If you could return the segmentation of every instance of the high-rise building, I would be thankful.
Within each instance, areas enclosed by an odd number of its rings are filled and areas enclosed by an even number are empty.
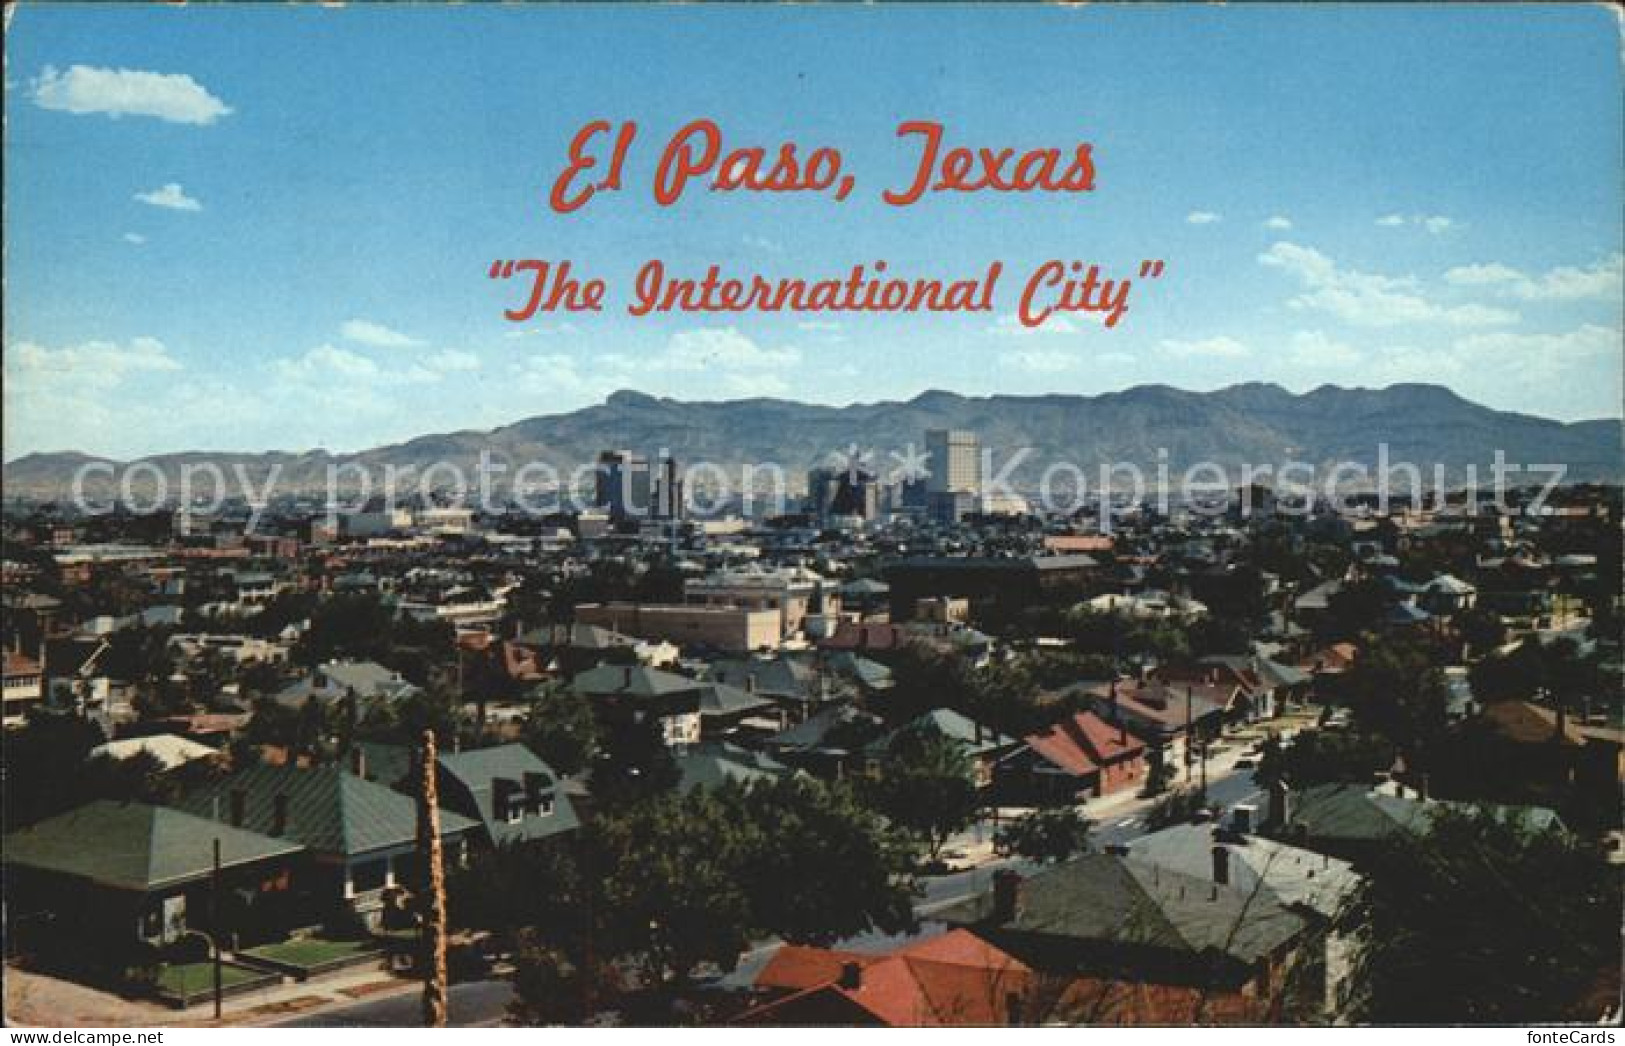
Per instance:
[[[980,448],[978,438],[974,432],[959,430],[928,430],[925,435],[926,449],[929,455],[928,491],[934,493],[977,493],[980,489]]]
[[[647,516],[651,507],[651,475],[647,459],[628,450],[607,450],[600,453],[595,478],[595,506],[606,509],[614,520]]]

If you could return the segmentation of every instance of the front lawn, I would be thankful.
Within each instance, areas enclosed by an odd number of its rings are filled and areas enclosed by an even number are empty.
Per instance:
[[[377,953],[380,949],[375,942],[364,940],[334,940],[312,937],[295,939],[245,950],[242,954],[249,957],[260,958],[304,969],[312,969],[352,957]]]
[[[162,968],[156,982],[158,989],[165,994],[184,998],[213,990],[213,962],[169,964]],[[226,988],[265,977],[262,972],[225,962],[222,966],[222,987]]]

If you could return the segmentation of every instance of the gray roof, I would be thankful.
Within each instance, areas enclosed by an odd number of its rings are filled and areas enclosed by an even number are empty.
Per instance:
[[[99,800],[4,837],[5,863],[69,875],[118,889],[148,892],[206,877],[212,873],[214,840],[219,839],[222,869],[295,854],[304,848],[295,840],[274,838],[212,822],[177,810],[145,804]]]
[[[1215,846],[1223,846],[1228,853],[1229,883],[1242,891],[1261,889],[1283,906],[1307,908],[1328,919],[1333,918],[1356,887],[1359,879],[1348,863],[1255,835],[1240,835],[1218,831],[1213,824],[1184,824],[1142,836],[1128,843],[1130,857],[1197,878],[1213,875]]]
[[[638,698],[653,698],[700,691],[704,685],[696,680],[669,672],[642,666],[601,665],[575,675],[571,685],[576,692],[585,696],[622,696]]]
[[[1022,905],[1013,921],[995,922],[992,891],[940,911],[936,917],[951,924],[977,926],[1029,936],[1141,945],[1189,955],[1193,959],[1205,953],[1221,953],[1249,966],[1274,953],[1307,929],[1307,921],[1259,892],[1215,885],[1211,879],[1182,874],[1138,859],[1091,853],[1036,874],[1022,884]]]

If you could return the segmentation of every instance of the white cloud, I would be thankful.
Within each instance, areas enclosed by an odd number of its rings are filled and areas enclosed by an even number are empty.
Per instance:
[[[1266,220],[1263,224],[1266,229],[1281,231],[1291,230],[1292,224],[1289,218],[1279,215],[1275,215]]]
[[[1184,358],[1212,358],[1229,359],[1242,358],[1251,355],[1251,351],[1246,345],[1231,337],[1222,335],[1196,340],[1164,339],[1158,345],[1167,354]]]
[[[1407,215],[1396,213],[1391,213],[1378,218],[1376,224],[1382,227],[1396,228],[1410,226],[1422,228],[1435,235],[1442,234],[1456,227],[1456,223],[1448,216],[1416,214]]]
[[[1362,362],[1365,357],[1358,349],[1318,331],[1299,331],[1294,334],[1289,345],[1288,363],[1298,367],[1348,367]]]
[[[341,336],[347,340],[370,346],[388,348],[421,346],[421,341],[378,323],[360,319],[353,319],[344,323],[341,328]]]
[[[442,373],[465,372],[478,370],[481,366],[480,358],[473,353],[455,349],[444,349],[425,357],[423,363],[428,369]]]
[[[275,360],[270,365],[272,372],[281,378],[298,382],[314,380],[320,382],[336,377],[351,379],[372,379],[383,373],[374,361],[357,353],[328,344],[324,344],[309,350],[299,357]]]
[[[157,338],[137,337],[124,344],[106,341],[92,341],[78,345],[52,348],[29,341],[15,342],[7,348],[5,359],[7,373],[20,382],[42,381],[49,382],[62,381],[109,388],[119,385],[131,376],[143,373],[181,371],[183,367]]]
[[[1467,327],[1500,325],[1518,321],[1517,312],[1478,304],[1446,305],[1427,300],[1412,280],[1339,268],[1330,257],[1312,248],[1281,241],[1258,256],[1259,263],[1285,271],[1303,285],[1306,292],[1288,301],[1293,307],[1327,312],[1351,324],[1379,327],[1425,322]]]
[[[1003,314],[986,329],[990,333],[1006,337],[1029,337],[1049,335],[1073,335],[1081,333],[1081,328],[1071,315],[1053,315],[1036,327],[1024,326],[1014,314]],[[1080,314],[1095,326],[1103,326],[1104,318],[1100,313]]]
[[[105,114],[115,118],[125,115],[149,116],[173,123],[209,125],[233,110],[186,74],[168,74],[145,71],[73,65],[63,72],[48,65],[32,83],[32,98],[39,108],[79,114]]]
[[[142,245],[147,242],[147,238],[143,235],[132,232],[125,232],[122,237],[125,242],[135,245]]]
[[[1216,223],[1222,220],[1222,216],[1216,213],[1207,211],[1193,211],[1186,216],[1186,223],[1194,225],[1203,225]]]
[[[198,200],[187,195],[180,184],[171,182],[156,190],[135,194],[134,199],[150,205],[169,209],[195,212],[203,209]]]
[[[1625,285],[1625,255],[1617,254],[1586,267],[1559,266],[1533,277],[1517,269],[1498,263],[1476,264],[1452,268],[1443,275],[1447,283],[1458,286],[1494,286],[1507,295],[1526,301],[1569,301],[1585,299],[1618,300]]]
[[[1620,330],[1592,324],[1585,324],[1570,331],[1555,334],[1500,332],[1483,332],[1464,336],[1455,342],[1454,351],[1477,358],[1487,365],[1517,359],[1520,373],[1528,373],[1529,369],[1554,364],[1560,365],[1618,357],[1622,336]]]
[[[1031,373],[1050,374],[1076,370],[1081,360],[1077,354],[1061,351],[1038,349],[1021,349],[1007,351],[1000,354],[999,361],[1002,366]]]
[[[701,328],[681,331],[672,335],[665,350],[643,362],[648,367],[673,371],[730,370],[761,370],[793,366],[801,361],[801,353],[792,347],[765,348],[733,327],[723,328]]]
[[[782,245],[776,241],[760,235],[752,234],[747,234],[742,237],[743,244],[754,249],[769,253],[777,254],[783,251]]]

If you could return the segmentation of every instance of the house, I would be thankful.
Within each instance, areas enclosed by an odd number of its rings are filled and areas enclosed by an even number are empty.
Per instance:
[[[3,722],[5,727],[18,727],[24,725],[28,713],[44,703],[43,675],[40,664],[33,659],[19,652],[7,650],[4,655],[3,697]]]
[[[99,800],[5,836],[3,858],[7,873],[7,927],[27,938],[31,926],[53,935],[111,946],[133,939],[154,943],[171,943],[193,928],[207,930],[216,843],[225,895],[231,899],[230,928],[239,933],[260,921],[249,916],[267,914],[288,889],[290,870],[304,846],[292,838],[276,838],[215,822],[167,807]]]
[[[206,745],[172,734],[157,734],[112,741],[92,748],[88,754],[90,758],[103,756],[117,760],[124,760],[144,753],[152,758],[166,772],[194,762],[221,758],[221,751]]]
[[[1127,856],[1195,878],[1210,876],[1220,883],[1269,900],[1305,918],[1324,935],[1323,987],[1326,1013],[1339,1014],[1348,1000],[1354,929],[1345,925],[1345,911],[1361,881],[1348,862],[1258,836],[1251,830],[1257,826],[1234,816],[1226,827],[1210,823],[1182,823],[1134,839],[1126,844]]]
[[[993,783],[995,767],[1021,744],[951,709],[937,708],[921,715],[867,745],[864,750],[869,776],[883,776],[887,762],[900,742],[907,737],[933,736],[945,738],[958,744],[971,762],[977,788],[987,788]]]
[[[1148,742],[1148,760],[1173,770],[1182,766],[1189,772],[1197,757],[1200,746],[1220,735],[1236,688],[1206,683],[1186,683],[1174,686],[1152,679],[1143,681],[1119,680],[1076,687],[1073,693],[1086,699],[1094,713],[1110,724],[1124,723],[1128,730]]]
[[[1147,745],[1121,722],[1114,725],[1087,709],[1024,738],[1024,746],[1004,759],[998,769],[1000,791],[1014,798],[1029,801],[1074,803],[1136,787],[1145,779],[1147,768]]]
[[[1402,834],[1426,835],[1435,813],[1446,810],[1490,812],[1513,819],[1530,831],[1566,830],[1554,810],[1530,805],[1500,805],[1435,800],[1414,790],[1408,795],[1402,786],[1383,789],[1352,783],[1328,783],[1307,788],[1290,796],[1289,809],[1282,814],[1271,813],[1274,835],[1283,841],[1349,861],[1358,867],[1390,840]]]
[[[303,915],[313,922],[378,924],[387,889],[413,883],[418,830],[415,800],[334,764],[313,767],[261,765],[250,767],[186,793],[177,805],[183,810],[218,823],[297,843],[309,852],[310,862],[294,886]],[[478,823],[452,810],[440,810],[440,834],[448,843],[448,862],[456,860],[465,838],[479,829]]]
[[[834,705],[814,713],[801,723],[766,739],[764,746],[769,753],[785,764],[824,778],[841,778],[864,768],[863,751],[883,731],[880,718],[850,705]]]
[[[291,684],[273,696],[274,701],[289,707],[300,707],[312,699],[323,705],[336,703],[353,694],[362,704],[377,701],[392,704],[419,693],[419,688],[404,679],[401,674],[372,661],[337,660],[323,663],[305,677]]]
[[[1280,1016],[1285,986],[1311,928],[1307,919],[1272,900],[1204,876],[1189,875],[1126,856],[1090,853],[1024,879],[1011,869],[996,873],[992,889],[935,913],[935,919],[970,931],[1050,979],[1071,982],[1067,1003],[1072,1013],[1056,1015],[1063,1021],[1090,1023],[1137,1023],[1148,1014],[1142,1005],[1124,1001],[1139,996],[1159,999],[1151,1014],[1158,1024],[1182,1017],[1193,1023],[1265,1023]]]
[[[669,642],[687,650],[706,649],[738,653],[778,648],[782,640],[780,610],[723,605],[612,602],[607,604],[580,604],[574,610],[576,622],[599,626],[647,640]]]
[[[889,953],[870,953],[791,945],[779,948],[756,977],[755,988],[770,996],[766,1002],[743,1013],[733,1023],[751,1026],[967,1027],[1016,1025],[1024,1022],[1023,1004],[1039,982],[1024,963],[968,931],[955,930],[909,943]]]
[[[706,683],[673,673],[643,666],[605,664],[578,674],[571,682],[572,689],[593,702],[596,712],[605,719],[628,723],[640,723],[651,716],[659,721],[662,736],[667,746],[678,747],[697,743],[702,737],[701,705],[710,687]]]
[[[771,756],[724,741],[704,741],[677,756],[676,761],[680,773],[679,790],[685,793],[701,787],[713,789],[729,784],[748,785],[776,780],[793,776],[795,772]]]
[[[437,758],[437,779],[441,805],[481,824],[478,835],[487,846],[500,846],[555,837],[581,826],[575,810],[553,771],[523,744],[508,744],[450,754],[441,753]]]

